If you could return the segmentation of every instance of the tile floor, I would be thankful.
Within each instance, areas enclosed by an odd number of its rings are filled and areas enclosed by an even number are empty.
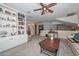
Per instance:
[[[16,47],[8,50],[4,52],[0,53],[0,56],[48,56],[42,53],[41,55],[40,50],[39,42],[45,38],[46,37],[35,36],[31,38],[31,40],[26,43],[25,43],[22,45]],[[70,48],[70,46],[69,48],[67,44],[66,44],[64,39],[61,39],[60,42],[59,50],[58,51],[57,56],[73,56],[73,54]]]

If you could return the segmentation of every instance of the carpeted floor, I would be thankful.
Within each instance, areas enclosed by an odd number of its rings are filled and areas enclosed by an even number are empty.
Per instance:
[[[48,56],[42,53],[40,53],[40,49],[39,42],[45,38],[46,37],[35,36],[31,38],[30,41],[26,42],[28,43],[24,43],[24,44],[19,46],[15,48],[10,49],[4,52],[0,53],[0,56]],[[58,51],[57,56],[73,56],[73,54],[70,48],[68,47],[63,39],[61,39],[60,42],[59,50]]]

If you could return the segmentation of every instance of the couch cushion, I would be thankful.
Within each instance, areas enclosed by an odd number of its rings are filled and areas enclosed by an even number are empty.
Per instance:
[[[72,43],[73,47],[75,47],[76,50],[79,50],[79,43]]]
[[[77,43],[72,39],[74,38],[69,38],[68,40],[72,43]]]
[[[75,40],[78,44],[79,42],[79,33],[76,33],[74,36],[73,40],[74,38],[74,42]]]
[[[79,56],[79,43],[72,43],[73,48],[71,49],[74,49],[74,53]]]

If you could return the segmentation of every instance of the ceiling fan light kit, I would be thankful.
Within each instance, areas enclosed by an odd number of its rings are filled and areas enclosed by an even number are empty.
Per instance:
[[[44,10],[46,10],[45,6],[43,9]]]
[[[36,9],[34,11],[42,10],[42,11],[41,15],[45,15],[43,14],[50,12],[51,13],[55,12],[49,8],[51,8],[51,7],[56,5],[58,3],[51,3],[47,5],[42,3],[40,3],[40,4],[42,8]]]

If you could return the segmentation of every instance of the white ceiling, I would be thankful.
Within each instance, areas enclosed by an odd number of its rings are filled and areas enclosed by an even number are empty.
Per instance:
[[[41,11],[34,11],[32,10],[37,9],[41,7],[39,4],[40,3],[5,3],[5,4],[18,10],[22,11],[26,13],[28,17],[27,17],[29,20],[38,21],[53,20],[57,19],[56,18],[65,16],[69,13],[70,13],[74,12],[79,13],[79,4],[77,3],[57,3],[57,5],[53,7],[52,6],[52,10],[54,10],[54,12],[53,13],[49,13],[44,15],[41,15]]]

